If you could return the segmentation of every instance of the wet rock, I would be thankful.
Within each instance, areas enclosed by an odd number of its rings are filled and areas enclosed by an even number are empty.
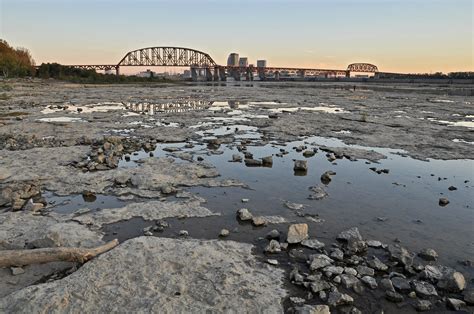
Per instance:
[[[263,157],[262,160],[262,164],[265,165],[271,165],[273,164],[273,160],[272,156],[265,156],[267,157]]]
[[[361,278],[362,282],[363,282],[367,285],[372,289],[376,289],[378,286],[376,279],[370,276],[364,276]]]
[[[275,240],[271,240],[267,247],[263,250],[267,253],[277,253],[281,252],[280,242],[279,244],[279,242]]]
[[[373,256],[373,258],[367,262],[368,266],[369,266],[374,269],[380,271],[386,271],[388,270],[388,266],[382,262],[375,256]]]
[[[447,190],[452,191],[457,190],[457,188],[453,186],[451,186],[447,188],[449,189]]]
[[[310,269],[313,271],[323,268],[332,264],[334,261],[326,255],[322,254],[314,254],[316,255],[311,255]]]
[[[458,299],[452,298],[447,298],[447,306],[453,310],[458,311],[462,309],[462,308],[466,306],[466,303]]]
[[[393,285],[395,289],[399,291],[406,292],[411,290],[411,287],[409,281],[404,278],[400,277],[395,277],[391,279]]]
[[[303,223],[301,224],[293,224],[289,226],[287,238],[287,242],[291,244],[298,243],[308,238],[308,225]]]
[[[358,265],[356,269],[357,269],[357,273],[362,276],[366,276],[366,275],[370,276],[374,276],[374,269],[371,268],[366,266],[360,265]]]
[[[242,208],[237,211],[237,214],[240,220],[245,221],[252,220],[253,216],[249,211],[249,210],[245,208]]]
[[[391,291],[395,292],[395,290],[394,288],[391,280],[387,278],[384,278],[380,280],[380,285],[382,289],[387,291]]]
[[[332,178],[330,178],[334,175],[336,175],[336,173],[332,171],[326,171],[326,172],[322,174],[320,179],[323,184],[327,185],[331,182]]]
[[[233,154],[232,157],[232,161],[235,162],[242,162],[242,156],[237,154]]]
[[[404,299],[402,295],[396,292],[390,291],[386,291],[385,295],[386,299],[392,302],[397,303],[403,302]]]
[[[426,297],[433,296],[437,296],[438,294],[434,286],[429,283],[423,281],[413,280],[411,283],[414,289],[417,294]]]
[[[272,230],[271,231],[267,233],[266,238],[269,239],[279,239],[280,237],[280,232],[278,230],[274,229]]]
[[[301,171],[306,172],[308,170],[307,165],[307,161],[305,160],[295,160],[294,163],[294,171]]]
[[[251,159],[247,159],[247,157],[244,161],[246,166],[262,166],[263,164],[261,160]]]
[[[308,199],[315,200],[320,200],[328,196],[328,194],[323,187],[316,185],[318,186],[313,186],[308,189],[313,193],[309,195]]]
[[[304,204],[294,203],[287,201],[285,201],[284,204],[287,208],[294,210],[299,210],[304,208],[305,206]]]
[[[368,240],[367,242],[366,240],[367,246],[375,248],[379,248],[382,247],[382,243],[380,241],[374,240]]]
[[[255,216],[253,217],[252,218],[252,224],[255,226],[263,226],[267,224],[266,220],[263,217],[259,216]]]
[[[219,236],[222,237],[226,237],[230,234],[229,230],[226,229],[222,229],[220,232]]]
[[[443,206],[443,207],[449,204],[449,200],[446,198],[440,198],[439,201],[439,206]]]
[[[305,240],[304,240],[300,243],[304,246],[313,249],[320,249],[324,247],[325,245],[325,244],[321,242],[316,239],[307,239]]]
[[[335,248],[331,251],[330,256],[330,257],[336,260],[341,261],[343,260],[344,254],[342,250],[338,248]]]
[[[408,250],[398,245],[388,245],[388,250],[390,254],[391,259],[399,263],[403,266],[411,266],[413,263],[413,258],[412,254],[410,254]]]
[[[419,252],[418,255],[419,256],[425,260],[430,261],[434,261],[438,258],[438,254],[437,253],[434,249],[428,248],[426,248]]]
[[[431,302],[427,300],[417,300],[414,304],[415,309],[420,312],[427,311],[431,310],[433,306]]]
[[[354,300],[350,295],[342,293],[336,290],[337,291],[332,291],[330,292],[328,297],[328,301],[327,301],[330,306],[336,306],[348,304],[352,304]]]
[[[328,153],[330,154],[326,154],[327,158],[328,161],[332,162],[336,160],[337,159],[334,153]]]
[[[442,278],[438,280],[437,286],[440,288],[450,292],[456,292],[454,293],[460,292],[464,290],[466,286],[466,282],[464,276],[459,272],[448,272],[443,274]]]
[[[316,153],[315,151],[311,150],[306,150],[303,152],[303,156],[307,158],[314,156]]]
[[[340,233],[336,238],[338,240],[347,242],[351,240],[362,240],[362,236],[361,236],[357,227],[353,227]]]
[[[147,312],[180,313],[218,311],[258,313],[267,311],[271,313],[283,312],[281,301],[287,294],[283,287],[283,271],[277,268],[270,268],[259,263],[252,254],[253,246],[232,241],[177,239],[150,237],[139,237],[124,242],[112,250],[93,259],[71,275],[59,280],[28,287],[12,293],[0,299],[0,308],[2,312],[11,313],[21,312],[32,313],[40,311],[96,313],[109,312]],[[120,287],[120,289],[104,289],[104,287]],[[172,297],[174,291],[180,293]],[[151,256],[154,262],[150,263]]]

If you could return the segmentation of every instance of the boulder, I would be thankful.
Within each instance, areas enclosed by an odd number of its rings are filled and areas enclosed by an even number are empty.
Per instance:
[[[287,238],[287,242],[291,244],[298,243],[308,238],[308,225],[304,223],[300,223],[302,224],[293,224],[289,226]]]
[[[253,216],[249,211],[249,210],[245,208],[242,208],[237,211],[238,218],[243,221],[245,221],[252,220]]]
[[[294,163],[294,171],[304,171],[304,172],[308,170],[307,163],[307,161],[305,160],[295,160]]]
[[[322,254],[314,254],[316,255],[311,255],[310,269],[313,271],[323,268],[332,264],[334,261],[326,255]]]
[[[419,256],[423,259],[429,261],[434,261],[438,258],[438,254],[437,253],[434,249],[428,248],[426,249],[424,249],[419,252],[418,255]]]

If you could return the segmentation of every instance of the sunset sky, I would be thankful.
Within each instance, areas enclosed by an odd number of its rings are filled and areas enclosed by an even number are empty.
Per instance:
[[[445,72],[474,70],[473,17],[473,0],[329,0],[225,1],[195,0],[152,1],[32,0],[0,0],[0,38],[6,40],[13,46],[25,47],[30,50],[37,64],[44,62],[56,62],[64,64],[115,64],[129,51],[148,46],[178,46],[189,47],[209,53],[218,64],[225,64],[229,53],[237,52],[242,56],[247,56],[252,64],[257,59],[267,59],[269,66],[311,67],[344,69],[351,62],[367,62],[376,64],[382,72]]]

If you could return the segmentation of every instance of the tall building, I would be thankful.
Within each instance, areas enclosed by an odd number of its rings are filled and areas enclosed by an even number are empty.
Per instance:
[[[260,68],[265,68],[267,65],[267,61],[265,60],[257,60],[257,67]]]
[[[241,67],[247,67],[248,65],[248,58],[246,57],[241,57],[239,60],[238,66],[239,65]]]
[[[231,53],[228,58],[227,63],[228,66],[238,66],[239,64],[239,54],[235,53]]]

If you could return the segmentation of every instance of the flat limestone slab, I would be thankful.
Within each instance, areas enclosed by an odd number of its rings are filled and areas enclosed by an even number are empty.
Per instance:
[[[219,313],[225,312],[240,313],[283,313],[281,301],[286,294],[282,286],[283,270],[258,262],[251,253],[252,245],[229,241],[213,240],[209,241],[172,239],[152,237],[139,237],[127,241],[90,262],[71,275],[58,281],[28,287],[0,299],[0,312],[17,313],[36,313],[40,312],[57,313],[86,313],[109,312],[129,313],[133,312],[152,313],[202,313],[207,311]]]

